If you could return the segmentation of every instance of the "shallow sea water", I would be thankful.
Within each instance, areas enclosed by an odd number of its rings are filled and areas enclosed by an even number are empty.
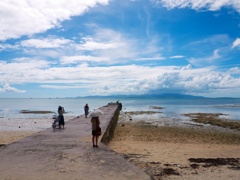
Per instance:
[[[111,102],[116,102],[118,99],[123,105],[122,113],[132,111],[157,111],[161,113],[150,115],[145,114],[143,115],[137,115],[130,117],[125,117],[128,119],[132,118],[133,121],[139,121],[143,120],[150,123],[158,125],[166,125],[174,123],[188,123],[188,118],[182,115],[185,113],[220,113],[227,114],[222,117],[234,120],[240,120],[240,98],[235,99],[231,98],[227,99],[219,98],[211,99],[213,98],[199,99],[161,99],[123,98],[115,99],[117,98],[66,98],[62,99],[0,99],[0,131],[5,130],[35,130],[39,131],[50,127],[53,121],[53,117],[56,112],[59,105],[63,106],[66,112],[65,117],[68,120],[83,114],[84,112],[83,108],[86,103],[89,103],[90,111],[106,105]],[[54,113],[46,114],[21,114],[20,110],[41,111],[51,111]],[[154,109],[150,106],[162,107],[164,109]]]

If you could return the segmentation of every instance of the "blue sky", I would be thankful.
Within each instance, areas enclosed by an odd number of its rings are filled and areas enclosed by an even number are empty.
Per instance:
[[[120,0],[60,0],[56,1],[46,0],[0,0],[0,97],[12,97],[17,98],[26,97],[39,98],[70,97],[94,95],[99,95],[177,93],[214,97],[240,97],[240,0]]]

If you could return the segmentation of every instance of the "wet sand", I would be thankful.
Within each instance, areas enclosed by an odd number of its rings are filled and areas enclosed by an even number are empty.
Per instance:
[[[121,154],[130,161],[141,168],[154,179],[203,179],[207,180],[214,179],[222,179],[220,180],[230,179],[237,180],[240,176],[240,132],[235,130],[217,128],[209,126],[189,125],[191,126],[163,126],[161,127],[145,123],[143,119],[141,122],[132,122],[121,117],[113,139],[108,146],[116,152]]]

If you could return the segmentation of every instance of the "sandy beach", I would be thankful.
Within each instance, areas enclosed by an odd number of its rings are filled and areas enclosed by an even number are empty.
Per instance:
[[[225,130],[207,126],[158,126],[152,125],[143,121],[136,123],[126,120],[126,117],[121,117],[113,139],[108,146],[116,152],[124,155],[124,157],[142,169],[154,179],[213,179],[239,179],[240,175],[240,135],[239,131]]]
[[[37,132],[38,131],[0,131],[0,145],[9,144],[13,142],[17,141],[24,138],[25,137],[29,136]]]
[[[24,138],[25,137],[26,137],[51,127],[52,123],[54,120],[51,118],[27,118],[29,119],[23,118],[13,118],[9,119],[1,119],[0,124],[0,145],[9,144],[13,142]],[[75,117],[72,116],[66,116],[65,118],[65,122]]]

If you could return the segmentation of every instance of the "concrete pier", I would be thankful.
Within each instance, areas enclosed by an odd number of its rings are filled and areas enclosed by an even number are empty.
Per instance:
[[[90,118],[86,118],[82,115],[65,123],[65,129],[58,129],[54,132],[51,128],[45,130],[8,145],[0,147],[0,180],[39,180],[41,179],[52,180],[58,179],[79,180],[91,179],[90,180],[100,179],[111,180],[119,179],[123,180],[127,179],[131,180],[136,179],[151,179],[148,175],[137,167],[130,163],[122,156],[114,152],[105,145],[110,141],[117,123],[119,112],[119,104],[111,103],[100,108],[105,113],[99,116],[101,122],[101,126],[103,134],[100,138],[101,142],[98,148],[93,148],[91,140],[91,127]]]

